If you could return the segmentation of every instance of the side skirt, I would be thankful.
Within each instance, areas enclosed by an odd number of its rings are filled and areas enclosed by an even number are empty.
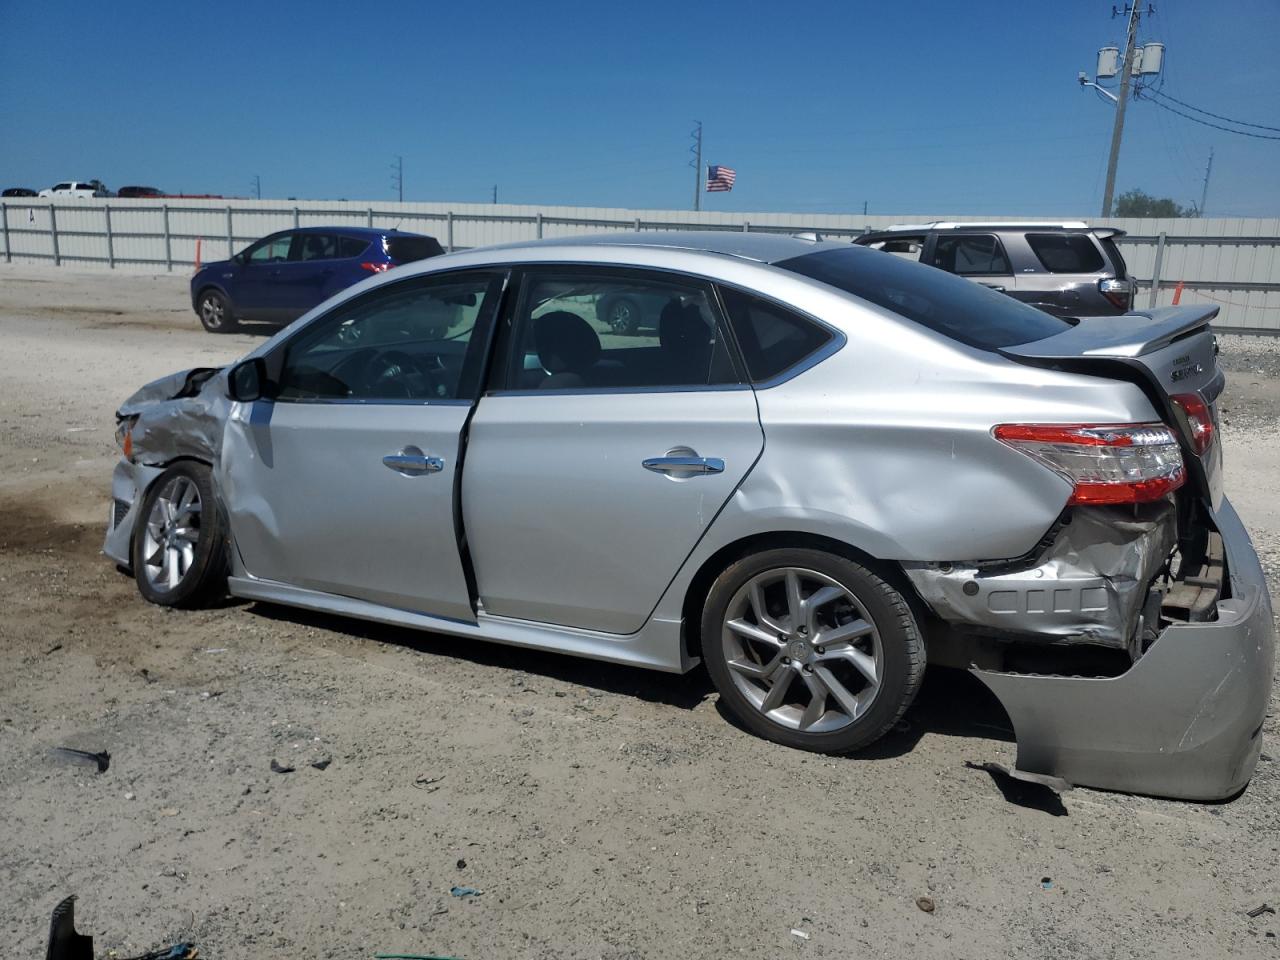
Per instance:
[[[233,576],[228,579],[228,589],[233,596],[291,606],[392,625],[488,641],[675,673],[687,672],[699,662],[684,653],[680,621],[651,619],[639,632],[629,635],[607,634],[488,615],[481,611],[475,623],[438,617],[423,613],[384,606],[366,601],[249,577]]]

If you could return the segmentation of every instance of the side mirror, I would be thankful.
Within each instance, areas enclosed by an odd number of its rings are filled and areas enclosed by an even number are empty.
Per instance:
[[[235,401],[244,402],[251,402],[262,398],[267,380],[267,373],[265,361],[259,357],[244,361],[233,368],[228,377],[228,396]]]

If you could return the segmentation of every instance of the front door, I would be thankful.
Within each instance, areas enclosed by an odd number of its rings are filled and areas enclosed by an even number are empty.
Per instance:
[[[641,628],[670,581],[757,458],[764,444],[754,394],[737,370],[709,286],[693,279],[634,270],[564,267],[525,272],[515,309],[504,322],[505,346],[495,360],[496,381],[479,402],[471,424],[462,487],[463,515],[481,603],[488,614],[620,634]],[[623,334],[610,326],[606,305],[625,296],[649,313]]]
[[[487,271],[419,277],[383,286],[348,301],[304,327],[265,359],[273,380],[272,398],[238,406],[230,419],[218,468],[235,546],[249,576],[453,619],[474,619],[458,545],[455,506],[461,435],[478,386],[479,370],[504,276]]]
[[[287,264],[294,234],[286,232],[264,238],[245,251],[235,272],[234,288],[230,291],[236,311],[243,318],[253,320],[277,320],[280,312],[280,292],[279,281],[281,269]]]

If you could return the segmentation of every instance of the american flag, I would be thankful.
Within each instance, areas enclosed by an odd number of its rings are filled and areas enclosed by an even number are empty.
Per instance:
[[[706,192],[712,192],[731,191],[736,178],[736,171],[731,168],[720,165],[709,165],[707,169]]]

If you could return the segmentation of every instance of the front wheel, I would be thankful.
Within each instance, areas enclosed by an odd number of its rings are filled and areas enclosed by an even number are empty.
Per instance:
[[[197,311],[202,324],[207,331],[213,333],[226,333],[235,332],[239,327],[233,308],[225,295],[215,289],[207,289],[202,292],[198,299]]]
[[[627,336],[635,335],[639,330],[641,323],[641,310],[637,301],[630,297],[618,296],[605,301],[600,313],[599,319],[608,325],[615,334]]]
[[[912,702],[924,675],[925,647],[905,598],[891,585],[868,568],[843,557],[812,549],[771,549],[733,563],[713,584],[703,610],[702,646],[707,668],[726,707],[750,730],[768,739],[797,748],[826,753],[847,753],[866,747],[887,732]]]
[[[227,528],[215,498],[209,469],[201,463],[183,462],[170,468],[152,484],[143,500],[140,525],[135,533],[132,548],[132,567],[140,593],[150,602],[164,606],[195,607],[219,596],[225,588]]]

